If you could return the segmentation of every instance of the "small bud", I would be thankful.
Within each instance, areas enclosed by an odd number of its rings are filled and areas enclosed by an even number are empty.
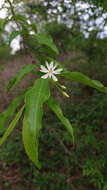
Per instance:
[[[68,99],[70,97],[67,93],[63,91],[63,93],[62,91],[63,95],[67,97]]]
[[[62,85],[61,86],[62,89],[66,89],[66,86]]]

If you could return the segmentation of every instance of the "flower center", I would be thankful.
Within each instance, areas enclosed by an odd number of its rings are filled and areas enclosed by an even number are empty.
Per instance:
[[[54,73],[53,72],[52,67],[49,71],[50,74]]]

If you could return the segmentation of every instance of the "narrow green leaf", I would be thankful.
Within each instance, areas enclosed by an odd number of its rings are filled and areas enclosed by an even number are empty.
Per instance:
[[[12,132],[16,124],[19,120],[21,116],[24,109],[24,106],[23,106],[16,115],[14,119],[12,121],[4,134],[2,138],[0,138],[0,147],[2,145],[7,138]]]
[[[72,72],[67,71],[63,72],[60,74],[70,80],[74,80],[78,82],[82,83],[91,87],[96,88],[96,89],[101,91],[107,93],[107,87],[103,87],[105,86],[99,81],[95,80],[91,80],[90,78],[83,74],[79,72]]]
[[[3,32],[5,24],[5,19],[0,18],[0,32]]]
[[[9,38],[8,43],[10,46],[11,41],[19,35],[26,35],[27,33],[28,32],[24,29],[22,30],[16,30],[12,31]]]
[[[91,80],[92,84],[99,87],[99,88],[103,88],[105,86],[99,81],[95,80]]]
[[[22,31],[14,30],[15,31],[11,32],[11,34],[9,38],[9,42],[8,42],[10,46],[11,41],[19,35],[20,35]]]
[[[29,25],[25,16],[21,15],[17,14],[19,15],[13,15],[12,18],[14,20],[16,20],[28,26]]]
[[[23,77],[32,71],[36,68],[36,65],[32,64],[29,64],[20,69],[18,73],[17,72],[16,76],[13,77],[10,81],[8,85],[7,90],[8,91],[14,86],[15,89],[16,87],[16,85],[20,82],[22,78],[25,78]]]
[[[49,34],[45,33],[42,32],[42,33],[35,34],[36,38],[40,44],[41,44],[45,45],[49,47],[57,54],[59,53],[57,48],[56,47],[56,46],[53,41],[53,40]]]
[[[0,134],[3,132],[6,125],[8,121],[14,114],[16,109],[20,104],[25,94],[24,92],[23,94],[22,94],[13,100],[7,110],[6,110],[0,114]]]
[[[39,49],[38,54],[40,54],[40,57],[42,52],[44,56],[45,61],[47,56],[48,55],[54,59],[56,59],[56,53],[53,49],[49,47],[44,45],[45,46],[41,46]]]
[[[64,116],[62,111],[60,107],[56,102],[53,98],[52,100],[52,97],[50,97],[47,102],[48,105],[53,111],[65,126],[72,137],[72,141],[74,145],[74,138],[73,129],[68,119]]]
[[[38,140],[39,132],[41,128],[42,119],[43,113],[43,103],[47,101],[50,95],[48,80],[49,79],[44,79],[46,80],[39,78],[41,79],[37,79],[35,84],[34,87],[29,90],[26,94],[25,99],[25,114],[23,122],[23,132],[22,130],[23,137],[23,141],[26,152],[29,157],[35,164],[38,168],[40,168],[40,164],[38,158]]]
[[[12,87],[13,86],[15,82],[17,77],[15,75],[9,82],[8,86],[7,87],[7,92],[9,92]]]
[[[37,33],[37,28],[35,24],[30,24],[30,26],[35,33]]]

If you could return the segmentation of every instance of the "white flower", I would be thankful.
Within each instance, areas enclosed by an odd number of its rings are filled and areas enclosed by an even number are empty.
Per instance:
[[[47,73],[41,77],[41,78],[45,79],[49,77],[50,79],[51,77],[54,81],[58,81],[58,80],[55,75],[57,74],[61,74],[59,73],[64,69],[59,68],[61,69],[56,69],[57,65],[56,63],[55,65],[53,61],[50,62],[50,65],[46,60],[45,64],[46,62],[46,67],[42,65],[39,67],[41,68],[40,71],[44,73]]]

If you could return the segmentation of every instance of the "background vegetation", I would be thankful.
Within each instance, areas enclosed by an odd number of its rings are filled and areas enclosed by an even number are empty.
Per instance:
[[[70,97],[69,99],[61,98],[59,93],[53,88],[52,91],[59,102],[65,114],[69,119],[73,126],[75,137],[75,147],[72,146],[71,138],[62,125],[52,112],[46,107],[46,112],[43,119],[43,127],[40,133],[39,155],[42,167],[41,170],[36,169],[34,165],[28,160],[24,150],[21,138],[21,133],[22,125],[20,121],[12,135],[0,149],[0,188],[4,190],[57,190],[107,190],[107,116],[107,95],[91,88],[73,81],[72,82],[66,82],[62,77],[62,83],[67,87]],[[22,81],[16,90],[12,91],[7,94],[6,89],[8,82],[16,73],[20,67],[29,63],[37,64],[37,58],[39,54],[44,56],[41,46],[32,38],[28,35],[25,39],[22,33],[21,37],[17,32],[20,26],[16,21],[11,19],[11,15],[15,17],[14,12],[23,16],[24,17],[18,16],[19,23],[22,23],[26,25],[26,20],[31,23],[31,28],[29,28],[29,32],[33,32],[33,30],[46,31],[51,35],[59,51],[57,58],[61,63],[72,71],[80,71],[93,79],[101,81],[107,87],[107,4],[106,0],[74,1],[76,0],[68,1],[51,1],[47,0],[43,1],[23,1],[18,0],[11,3],[7,0],[0,9],[6,8],[7,12],[7,15],[5,19],[0,18],[0,112],[7,108],[13,97],[20,93],[22,89],[27,89],[33,82],[35,78],[35,73],[32,73]],[[12,40],[16,37],[19,42],[19,50],[15,53],[15,45],[16,41]],[[23,31],[26,32],[26,27],[23,27]],[[37,28],[33,26],[36,24]]]

